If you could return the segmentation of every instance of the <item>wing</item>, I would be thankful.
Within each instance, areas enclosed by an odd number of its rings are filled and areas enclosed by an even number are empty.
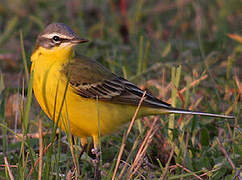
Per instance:
[[[69,77],[69,82],[77,94],[85,98],[97,99],[104,101],[109,101],[113,103],[126,104],[135,105],[137,106],[143,94],[145,92],[132,83],[123,78],[117,76],[111,72],[106,68],[97,62],[81,55],[80,57],[74,58],[67,64],[63,66],[62,72],[65,76]],[[158,99],[151,94],[150,93],[146,93],[144,101],[142,102],[142,106],[145,106],[157,108],[163,107],[166,108],[171,108],[170,104],[164,102]]]

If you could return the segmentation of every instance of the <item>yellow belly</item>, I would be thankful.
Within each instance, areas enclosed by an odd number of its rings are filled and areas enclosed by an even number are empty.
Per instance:
[[[54,62],[51,64],[46,64],[40,61],[34,63],[35,69],[33,66],[32,68],[34,75],[34,79],[33,88],[35,96],[41,107],[48,117],[56,122],[59,121],[59,126],[66,131],[70,131],[74,135],[81,137],[93,136],[97,136],[99,132],[103,135],[110,133],[116,130],[131,119],[135,111],[136,107],[132,106],[126,106],[118,104],[113,105],[113,104],[92,99],[83,98],[75,93],[71,86],[67,86],[67,79],[61,75],[60,70],[61,66],[58,65],[58,63]]]
[[[103,135],[111,133],[115,131],[131,120],[137,107],[130,105],[114,104],[109,102],[92,99],[84,98],[75,93],[71,86],[68,86],[67,78],[60,72],[62,65],[60,59],[56,60],[53,60],[56,57],[51,57],[52,61],[47,61],[46,57],[39,55],[35,57],[32,57],[33,61],[31,69],[34,74],[33,90],[36,98],[44,112],[48,115],[48,117],[56,122],[58,121],[58,125],[65,131],[70,131],[72,134],[83,138],[88,136],[97,137],[99,133]],[[155,114],[159,113],[159,109],[153,109],[145,107],[142,107],[138,116],[150,114]]]
[[[67,81],[63,81],[61,77],[55,73],[55,76],[53,76],[53,69],[49,73],[49,79],[47,76],[46,81],[42,80],[42,81],[37,80],[38,75],[34,71],[34,83],[33,87],[36,98],[44,112],[48,115],[48,117],[56,122],[59,118],[59,126],[66,131],[70,131],[74,135],[81,137],[94,136],[98,135],[100,130],[101,135],[109,134],[116,130],[129,121],[130,121],[135,112],[136,108],[135,106],[130,106],[118,104],[113,104],[106,102],[96,100],[92,99],[84,98],[76,94],[70,86],[66,87]]]

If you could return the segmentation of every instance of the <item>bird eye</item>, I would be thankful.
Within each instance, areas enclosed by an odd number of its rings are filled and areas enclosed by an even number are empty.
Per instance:
[[[60,41],[60,37],[58,36],[54,36],[53,39],[55,42],[59,42]]]

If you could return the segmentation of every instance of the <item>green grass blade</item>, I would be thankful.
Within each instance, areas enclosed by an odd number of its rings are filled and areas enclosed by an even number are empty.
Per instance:
[[[25,70],[25,74],[27,82],[29,81],[29,70],[28,69],[26,56],[24,46],[23,38],[23,34],[21,30],[20,29],[19,35],[20,33],[20,42],[22,57]]]

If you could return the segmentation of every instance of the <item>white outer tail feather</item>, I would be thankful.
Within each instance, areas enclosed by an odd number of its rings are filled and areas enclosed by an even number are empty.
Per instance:
[[[232,119],[236,118],[234,116],[224,115],[209,113],[205,112],[193,111],[181,109],[175,108],[171,108],[167,110],[169,111],[168,112],[176,114],[184,114],[197,115],[208,116],[212,117],[216,117],[225,118]]]

